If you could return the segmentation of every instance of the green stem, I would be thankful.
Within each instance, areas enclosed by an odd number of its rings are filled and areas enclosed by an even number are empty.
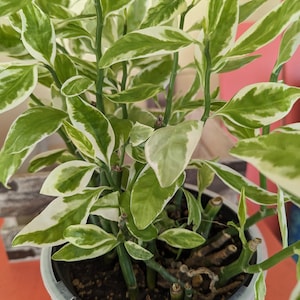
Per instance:
[[[252,240],[247,243],[249,244],[244,245],[241,253],[238,259],[236,260],[232,263],[223,267],[219,275],[220,280],[218,282],[218,286],[222,287],[223,286],[232,278],[237,275],[243,272],[249,265],[250,260],[255,252],[257,248],[258,242],[260,240]]]
[[[31,94],[30,97],[36,105],[41,106],[45,106],[43,102],[37,97],[33,94]]]
[[[206,122],[209,117],[210,113],[211,99],[210,89],[211,73],[211,66],[210,47],[209,42],[208,40],[205,46],[204,52],[206,59],[206,69],[205,74],[204,93],[204,112],[201,119],[204,122]]]
[[[167,97],[166,102],[166,106],[163,121],[164,126],[167,126],[171,117],[172,109],[173,96],[175,88],[175,84],[177,73],[179,57],[179,53],[177,51],[173,56],[173,63],[168,89]],[[184,25],[184,21],[186,14],[186,12],[181,15],[179,27],[181,29],[183,29]]]
[[[118,259],[125,282],[127,286],[129,297],[130,300],[136,300],[138,295],[138,287],[131,259],[126,250],[123,243],[121,243],[116,247],[118,256]],[[119,231],[118,225],[114,222],[110,221],[111,227],[111,229],[114,235],[117,236]]]
[[[222,207],[223,201],[221,197],[217,197],[209,200],[205,208],[203,213],[205,220],[202,221],[198,230],[198,232],[206,238],[209,236],[209,233],[214,220],[216,216]]]
[[[146,274],[147,286],[148,288],[153,290],[156,286],[156,280],[157,274],[154,269],[148,266],[146,266]],[[156,253],[156,246],[155,241],[151,241],[150,243],[149,241],[149,245],[148,249],[153,253]]]
[[[293,244],[283,249],[262,262],[257,264],[248,266],[245,270],[245,272],[254,274],[258,272],[267,270],[282,261],[289,257],[290,257],[295,254],[299,254],[300,245],[300,241],[298,241]]]
[[[97,70],[96,85],[96,106],[101,112],[105,113],[104,107],[104,103],[102,94],[104,75],[104,70],[98,67],[98,64],[102,55],[102,42],[103,20],[103,16],[100,1],[96,0],[94,0],[94,3],[96,11],[97,20],[96,37],[96,60],[97,64],[96,66]]]
[[[121,85],[121,90],[125,90],[126,86],[127,76],[127,63],[125,62],[122,63],[123,67],[123,75]],[[123,119],[127,119],[128,117],[128,113],[126,104],[121,104],[123,116]]]
[[[48,68],[48,70],[51,74],[56,85],[59,89],[63,86],[62,85],[54,69],[50,66],[45,64],[46,65],[44,65],[47,70]]]
[[[138,288],[132,264],[131,259],[126,250],[123,244],[119,244],[117,247],[117,251],[119,259],[120,266],[122,271],[123,277],[126,283],[128,289],[129,297],[130,300],[134,300],[137,299],[138,292]]]
[[[146,266],[156,271],[158,274],[171,283],[179,283],[182,287],[183,285],[183,284],[179,282],[177,278],[171,275],[161,264],[157,263],[154,259],[150,259],[150,260],[145,261]]]
[[[271,207],[261,206],[259,211],[258,211],[254,214],[248,218],[245,224],[245,229],[247,229],[253,225],[258,223],[260,221],[267,217],[276,215],[277,214],[277,210],[276,209]]]

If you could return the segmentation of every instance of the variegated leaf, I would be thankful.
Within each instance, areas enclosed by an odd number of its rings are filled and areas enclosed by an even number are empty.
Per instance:
[[[224,56],[232,47],[234,43],[236,36],[238,22],[239,0],[222,0],[220,1],[209,1],[208,23],[209,47],[210,56],[212,61],[212,68],[218,69],[218,63]]]
[[[116,103],[133,103],[149,99],[155,97],[158,93],[162,91],[162,87],[161,86],[147,83],[145,83],[138,86],[135,86],[115,94],[104,94],[104,97],[109,100]]]
[[[37,65],[28,63],[18,64],[20,63],[12,64],[5,64],[0,64],[0,113],[5,112],[17,106],[26,100],[34,90],[37,84],[38,78]]]
[[[159,215],[178,189],[184,182],[184,176],[182,175],[171,185],[165,188],[161,187],[152,169],[147,167],[137,179],[133,187],[131,195],[130,204],[131,213],[133,217],[134,222],[138,229],[144,229],[149,226],[158,215]]]
[[[9,131],[6,139],[0,153],[0,182],[7,186],[7,183],[10,177],[14,174],[34,148],[36,144],[44,139],[58,130],[63,120],[66,116],[65,112],[48,107],[36,107],[29,109],[18,117],[12,125]]]
[[[182,173],[188,164],[191,157],[200,139],[203,126],[203,122],[191,120],[178,124],[178,125],[161,128],[155,131],[145,144],[145,153],[147,161],[155,173],[161,186],[166,187],[172,185]]]
[[[254,1],[249,1],[240,5],[239,14],[239,23],[240,23],[245,20],[256,10],[261,7],[261,5],[268,1],[269,0],[258,0]]]
[[[145,83],[149,83],[157,85],[164,87],[166,87],[169,82],[170,73],[172,68],[173,62],[172,57],[171,55],[167,55],[162,57],[160,57],[155,63],[154,59],[152,63],[150,64],[138,64],[138,66],[136,66],[142,68],[141,69],[134,77],[132,81],[132,85],[130,86],[138,86],[141,84]]]
[[[95,152],[92,144],[82,131],[79,130],[66,121],[64,121],[63,124],[67,135],[70,139],[72,142],[81,153],[87,157],[93,159],[95,156]]]
[[[85,224],[89,215],[90,208],[102,192],[108,188],[102,186],[101,188],[91,189],[87,189],[81,193],[67,197],[59,197],[55,199],[36,217],[21,230],[13,240],[13,246],[22,245],[29,245],[41,247],[43,246],[56,245],[62,244],[65,240],[63,234],[65,229],[71,225],[81,224]]]
[[[60,54],[56,55],[54,68],[57,76],[60,82],[63,83],[70,78],[77,75],[78,72],[74,62],[71,59],[68,55],[62,53],[58,53]]]
[[[64,82],[61,88],[61,91],[64,96],[69,97],[74,97],[79,95],[91,89],[94,85],[94,81],[86,77],[81,75],[77,75],[70,78]]]
[[[205,242],[205,238],[204,238],[199,234],[195,232],[182,228],[173,228],[165,231],[158,236],[158,239],[163,241],[167,243],[171,246],[176,248],[185,249],[191,249],[199,246]]]
[[[118,222],[120,217],[119,208],[119,199],[120,195],[119,192],[113,192],[105,195],[99,199],[97,201],[91,209],[91,213],[94,215],[100,216],[107,220]]]
[[[193,43],[193,39],[181,30],[166,26],[151,27],[129,33],[121,38],[110,48],[103,55],[99,63],[99,68],[106,68],[115,63],[140,58],[144,58],[159,55],[164,55],[175,52],[192,44]]]
[[[112,234],[107,232],[98,226],[93,224],[83,224],[81,225],[71,225],[67,227],[64,231],[64,238],[69,242],[75,246],[81,248],[86,249],[90,249],[97,248],[101,246],[107,242],[117,242],[116,237]]]
[[[279,226],[282,240],[282,244],[283,248],[289,247],[288,246],[288,229],[287,218],[285,202],[284,195],[283,191],[279,189],[278,194],[278,200],[277,204],[278,218]]]
[[[115,141],[115,136],[111,125],[106,116],[94,107],[86,102],[77,97],[68,100],[67,105],[70,118],[74,127],[83,132],[87,139],[92,143],[95,154],[96,157],[108,165],[110,165],[110,161],[112,153],[114,149]]]
[[[46,195],[55,196],[70,196],[78,193],[85,189],[85,188],[89,183],[94,171],[97,167],[97,165],[84,161],[74,160],[65,163],[57,167],[52,171],[50,173],[44,182],[41,188],[41,193]]]
[[[130,32],[139,29],[142,22],[148,9],[149,5],[149,0],[134,0],[129,6],[127,10],[127,32]]]
[[[261,19],[252,26],[243,34],[239,37],[235,45],[228,55],[229,56],[238,56],[251,53],[265,45],[270,42],[292,23],[298,19],[300,14],[300,1],[296,0],[286,0],[272,10]]]
[[[260,83],[252,84],[243,88],[228,102],[219,110],[215,114],[224,116],[234,123],[245,127],[254,128],[259,128],[273,123],[283,118],[291,109],[293,105],[298,99],[300,96],[300,88],[295,87],[291,87],[287,85],[278,83],[266,82],[268,83]]]
[[[85,249],[77,247],[69,243],[63,246],[63,247],[53,254],[52,259],[58,261],[77,261],[95,258],[103,255],[109,252],[119,245],[119,241],[111,239],[113,240],[108,240],[100,246],[95,248],[89,249]]]
[[[276,70],[290,59],[298,48],[300,44],[300,19],[295,22],[287,29],[282,38],[280,46],[279,55],[277,59],[276,64],[274,68]]]
[[[277,194],[269,192],[259,187],[236,171],[232,169],[225,165],[210,161],[202,161],[206,163],[216,174],[226,185],[234,190],[239,193],[244,186],[245,192],[246,197],[259,204],[266,205],[273,205],[277,203]]]
[[[61,160],[66,160],[69,158],[75,159],[75,157],[70,154],[66,154],[66,149],[53,149],[55,150],[50,150],[39,154],[34,157],[30,162],[28,169],[29,172],[36,172],[46,167],[53,165],[55,163],[63,161]]]
[[[34,3],[31,4],[24,7],[20,13],[21,18],[22,22],[22,41],[25,47],[32,57],[46,64],[54,66],[54,64],[56,53],[56,38],[53,25],[49,17]]]
[[[153,254],[152,253],[141,246],[131,241],[125,241],[124,245],[128,253],[133,259],[138,260],[148,260],[152,258],[153,256]]]
[[[284,189],[298,197],[300,197],[299,184],[300,186],[300,154],[299,150],[300,144],[300,135],[291,133],[279,132],[274,132],[274,133],[238,142],[236,146],[231,150],[231,154],[248,162],[254,165],[261,173]]]
[[[24,47],[21,41],[20,40],[20,34],[13,29],[12,26],[5,24],[0,24],[0,41],[1,39],[0,49],[1,53],[6,53],[7,56],[18,57],[20,57],[26,54],[27,52]]]
[[[189,190],[183,189],[186,200],[188,209],[189,216],[188,214],[188,220],[187,224],[189,225],[193,224],[193,231],[197,231],[201,223],[202,217],[202,208],[200,203],[193,195],[193,194],[188,191]]]
[[[263,271],[260,271],[258,276],[255,282],[255,300],[261,300],[265,299],[266,293],[266,288],[265,275]]]
[[[132,235],[138,239],[146,242],[149,241],[154,240],[157,236],[158,231],[156,227],[151,223],[149,226],[142,230],[137,228],[133,220],[133,218],[130,209],[130,196],[129,189],[127,189],[127,191],[121,194],[120,201],[121,212],[126,215],[126,226],[129,231]]]
[[[0,16],[4,16],[7,15],[12,14],[23,8],[25,6],[32,2],[32,0],[25,0],[21,1],[17,0],[1,0],[0,3]]]
[[[142,23],[141,28],[145,28],[153,26],[162,25],[166,24],[168,21],[173,19],[180,14],[186,10],[187,6],[186,1],[184,0],[174,0],[170,2],[169,0],[159,0],[155,5],[148,9],[147,13]]]
[[[100,0],[100,1],[102,8],[103,14],[107,16],[108,15],[111,13],[121,10],[125,8],[131,4],[134,0],[120,0],[116,1],[104,0]]]
[[[131,143],[134,147],[139,145],[142,143],[143,143],[150,137],[154,130],[154,128],[142,124],[138,122],[136,122],[133,127],[130,133],[130,141]]]

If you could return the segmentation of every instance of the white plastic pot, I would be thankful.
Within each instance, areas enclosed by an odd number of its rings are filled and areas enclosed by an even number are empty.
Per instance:
[[[52,267],[51,256],[52,248],[44,248],[41,253],[41,260],[40,264],[41,268],[41,273],[44,284],[52,300],[79,300],[79,298],[73,295],[64,284],[62,281],[56,279]],[[251,280],[247,286],[242,286],[231,296],[229,300],[254,300],[255,282],[258,274],[254,274]],[[248,231],[251,237],[257,237],[262,239],[262,243],[259,245],[257,253],[257,263],[261,262],[267,258],[267,249],[265,244],[261,233],[257,226],[252,226]],[[229,199],[224,199],[224,203],[230,208],[234,211],[237,211],[237,205],[232,201],[227,200]],[[204,192],[209,196],[216,198],[217,194],[208,190]],[[186,185],[187,189],[195,190],[195,187],[191,185]]]

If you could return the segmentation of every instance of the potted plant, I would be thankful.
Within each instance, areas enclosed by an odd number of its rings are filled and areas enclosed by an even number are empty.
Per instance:
[[[99,267],[117,260],[131,299],[137,299],[137,277],[143,272],[149,290],[156,290],[156,278],[162,277],[172,299],[216,299],[224,286],[228,297],[228,286],[242,273],[257,274],[256,298],[264,298],[264,271],[289,256],[299,253],[300,241],[288,247],[285,242],[281,251],[262,262],[251,260],[260,241],[254,238],[249,241],[245,229],[274,212],[269,205],[278,205],[279,221],[284,235],[286,231],[284,204],[287,200],[299,204],[299,124],[293,124],[270,132],[269,126],[286,115],[300,96],[300,89],[278,82],[279,71],[297,48],[300,7],[299,0],[285,0],[262,18],[236,41],[236,27],[265,1],[250,1],[241,6],[237,0],[203,1],[166,0],[78,1],[61,0],[51,1],[22,1],[0,1],[1,27],[1,49],[14,59],[0,65],[0,110],[5,112],[30,98],[29,108],[17,118],[11,127],[0,153],[0,180],[5,186],[37,144],[54,133],[58,133],[66,143],[66,149],[59,149],[40,154],[30,161],[29,171],[34,172],[46,167],[55,165],[42,186],[41,193],[57,197],[16,236],[13,242],[14,246],[25,244],[43,247],[60,247],[52,256],[53,261],[80,261],[100,257]],[[241,249],[235,260],[223,265],[223,261],[231,255],[226,254],[219,267],[207,268],[208,255],[204,255],[204,265],[195,269],[188,263],[214,239],[211,232],[221,202],[218,197],[206,205],[201,202],[201,196],[215,174],[231,188],[241,193],[237,215],[231,217],[221,234],[237,239]],[[227,128],[238,140],[231,154],[255,165],[262,177],[272,179],[278,186],[278,194],[268,192],[263,186],[256,186],[241,175],[216,160],[193,159],[192,155],[200,140],[203,127],[208,119],[221,116]],[[270,82],[258,83],[243,88],[228,103],[218,98],[218,90],[211,91],[211,75],[238,69],[258,57],[253,52],[284,32],[283,42]],[[175,95],[175,77],[186,68],[195,70],[195,78],[185,95]],[[197,170],[198,185],[196,194],[184,186],[186,169]],[[180,51],[187,47],[194,47],[194,59],[188,66],[180,66],[178,62]],[[246,198],[261,204],[261,211],[247,219]],[[51,97],[46,100],[35,95],[37,83],[47,87]],[[199,12],[199,18],[188,28],[183,24],[193,10]],[[210,280],[205,294],[201,296],[198,287],[205,276]],[[185,264],[172,263],[168,265],[162,260],[170,254]],[[203,109],[198,118],[186,119],[190,112]],[[162,243],[163,251],[157,248]]]

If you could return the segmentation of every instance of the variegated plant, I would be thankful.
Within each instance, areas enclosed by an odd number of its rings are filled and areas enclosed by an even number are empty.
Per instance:
[[[191,168],[198,170],[199,194],[209,185],[214,174],[235,190],[242,193],[239,211],[239,231],[246,251],[249,247],[241,232],[247,224],[244,201],[246,197],[262,205],[261,217],[268,214],[268,206],[278,204],[281,226],[285,232],[284,200],[300,204],[300,125],[294,124],[280,128],[270,133],[270,125],[286,116],[300,96],[300,88],[289,86],[277,80],[282,67],[293,55],[300,42],[300,0],[285,0],[258,21],[236,40],[237,26],[266,1],[251,0],[242,5],[236,0],[77,0],[0,0],[0,50],[12,58],[10,62],[0,62],[0,112],[4,113],[29,99],[29,108],[17,118],[11,127],[0,153],[0,181],[8,187],[11,176],[15,173],[37,144],[57,132],[66,143],[66,149],[59,149],[39,154],[30,162],[29,171],[35,172],[52,165],[57,165],[49,175],[40,192],[57,198],[15,237],[13,245],[55,246],[65,243],[63,247],[53,255],[53,259],[72,261],[104,255],[112,250],[118,252],[125,280],[130,291],[137,289],[131,259],[144,261],[148,268],[161,271],[152,249],[157,239],[175,248],[190,249],[200,246],[205,240],[200,231],[203,209],[200,202],[184,188],[185,170]],[[279,194],[268,192],[263,185],[257,186],[233,170],[219,162],[191,158],[207,120],[216,117],[222,117],[230,132],[239,139],[231,154],[253,164],[265,176],[278,184]],[[256,59],[255,51],[273,40],[283,33],[281,48],[269,82],[257,83],[243,88],[228,102],[222,101],[216,93],[211,93],[210,79],[212,75],[237,69]],[[234,275],[244,271],[250,273],[261,272],[290,255],[300,253],[300,242],[296,242],[261,264],[248,266],[239,264],[239,268],[219,274],[219,283],[227,283],[229,274]],[[166,221],[165,209],[173,197],[183,191],[190,211],[186,223],[179,227]],[[174,92],[175,78],[186,67],[195,70],[195,78],[186,95],[177,96]],[[182,48],[194,47],[194,62],[188,66],[178,66],[178,59]],[[187,30],[184,22],[191,10],[198,10],[199,19]],[[49,89],[50,99],[37,98],[35,91],[39,83]],[[157,104],[159,95],[165,95],[166,101],[164,106],[157,105],[155,110],[147,109],[147,100],[152,99]],[[198,119],[186,120],[187,114],[202,107],[204,112]],[[257,298],[263,298],[263,276],[258,276]],[[203,91],[203,99],[198,99],[199,91]],[[254,215],[250,220],[257,220],[260,216]],[[163,273],[170,281],[174,278]]]

